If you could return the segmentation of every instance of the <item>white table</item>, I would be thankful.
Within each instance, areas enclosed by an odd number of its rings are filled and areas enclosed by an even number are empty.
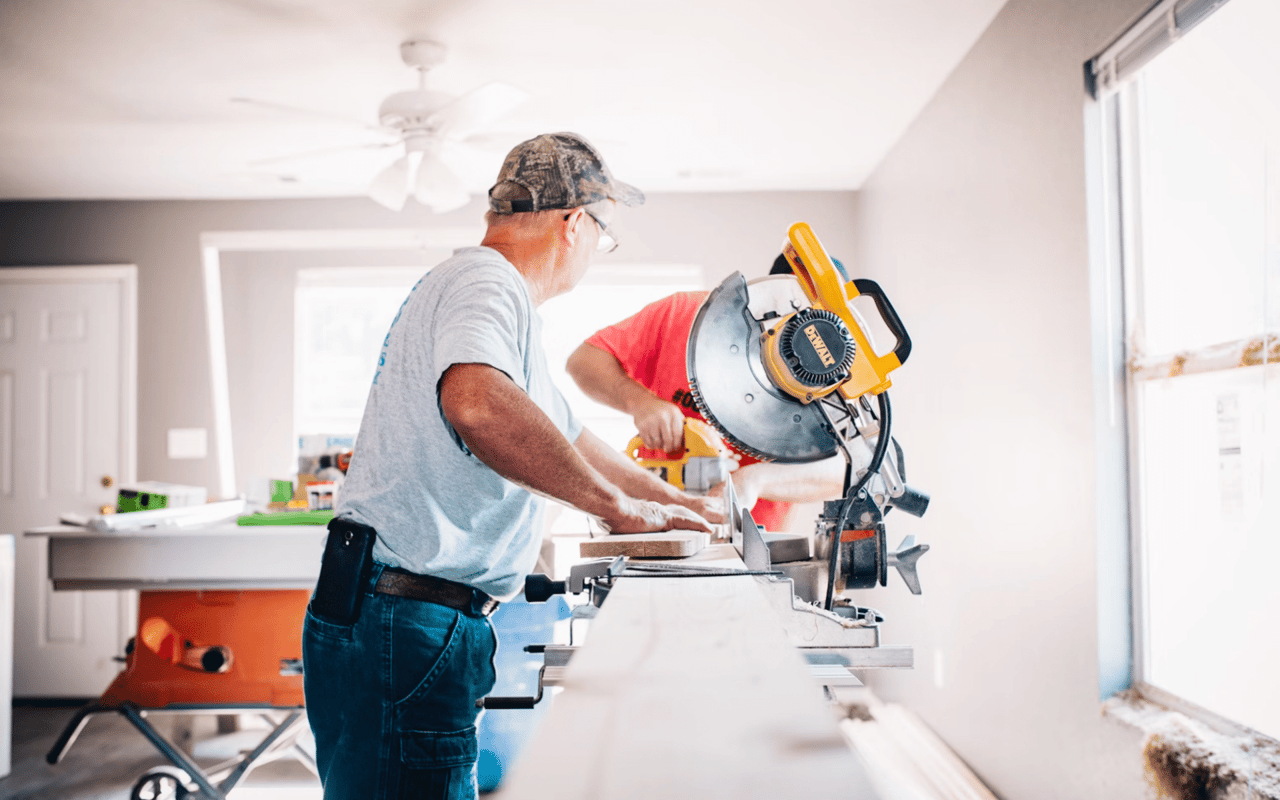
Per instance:
[[[327,529],[323,525],[240,526],[231,521],[184,529],[158,528],[102,533],[78,526],[59,525],[28,530],[25,535],[49,537],[49,576],[57,590],[129,589],[162,590],[312,589],[318,576]]]
[[[751,576],[620,579],[591,625],[588,641],[566,668],[562,691],[500,792],[500,797],[605,800],[656,798],[701,800],[794,797],[876,798],[863,766],[845,741],[801,654],[787,641],[777,615]],[[223,523],[192,529],[99,533],[67,525],[26,532],[50,538],[50,577],[58,589],[107,589],[311,588],[317,576],[326,530],[323,526],[244,526]],[[730,546],[720,545],[692,559],[704,565],[743,567]]]
[[[101,531],[79,526],[59,525],[27,530],[24,535],[48,538],[49,576],[56,590],[132,589],[147,592],[221,590],[312,590],[318,576],[327,530],[323,525],[239,526],[232,520],[188,527],[172,526]],[[119,710],[172,762],[183,767],[196,780],[212,784],[235,777],[230,768],[206,775],[178,749],[147,724],[135,708],[87,707],[89,715]],[[295,712],[279,723],[262,744],[287,742],[289,748],[305,724]],[[86,718],[83,714],[74,719],[55,748],[68,747]],[[264,756],[256,752],[234,766],[238,769]],[[315,771],[309,756],[299,752],[296,756]]]

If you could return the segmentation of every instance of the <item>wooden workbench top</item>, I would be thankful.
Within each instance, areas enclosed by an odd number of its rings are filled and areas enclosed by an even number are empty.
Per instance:
[[[586,645],[575,654],[564,675],[563,688],[500,791],[499,798],[574,800],[765,798],[876,798],[862,765],[846,743],[828,706],[799,653],[785,641],[779,622],[751,576],[619,579],[591,626]],[[715,546],[695,559],[702,565],[742,566]]]

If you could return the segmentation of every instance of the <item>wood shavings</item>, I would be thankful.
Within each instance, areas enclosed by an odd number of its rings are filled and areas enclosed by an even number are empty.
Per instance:
[[[1130,690],[1106,702],[1103,712],[1137,727],[1146,734],[1143,752],[1148,779],[1158,798],[1172,800],[1280,800],[1280,743],[1249,731],[1233,734],[1220,733],[1199,721],[1146,700]]]

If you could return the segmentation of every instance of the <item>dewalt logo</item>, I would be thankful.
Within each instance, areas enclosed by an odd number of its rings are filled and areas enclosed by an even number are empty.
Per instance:
[[[816,330],[814,325],[809,325],[804,328],[805,333],[822,362],[824,366],[830,366],[834,364],[834,359],[824,341]]]

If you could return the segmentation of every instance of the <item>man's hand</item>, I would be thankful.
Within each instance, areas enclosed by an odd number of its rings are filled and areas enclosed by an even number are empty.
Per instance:
[[[650,394],[630,404],[629,410],[632,414],[634,423],[645,447],[669,453],[678,453],[684,450],[684,415],[678,406]]]
[[[683,415],[679,407],[658,397],[627,374],[618,360],[611,354],[584,341],[570,356],[565,369],[586,395],[594,400],[632,416],[645,448],[677,453],[683,449]]]
[[[608,517],[599,517],[601,525],[610,533],[632,533],[655,532],[671,530],[689,530],[710,533],[714,532],[712,525],[705,519],[693,511],[680,505],[665,505],[657,502],[624,497],[617,512]]]
[[[723,492],[717,492],[713,492],[705,496],[686,494],[687,500],[679,503],[713,524],[724,524],[728,518]]]
[[[725,518],[723,503],[717,498],[701,497],[681,491],[648,470],[642,468],[627,456],[602,441],[585,427],[574,446],[586,461],[630,498],[652,501],[660,506],[667,505],[682,506],[712,523],[722,523]]]

